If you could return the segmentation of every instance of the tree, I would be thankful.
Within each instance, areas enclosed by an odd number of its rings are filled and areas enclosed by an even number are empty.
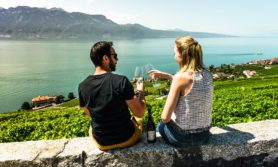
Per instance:
[[[63,102],[65,97],[63,95],[59,95],[58,97],[57,95],[56,103],[58,104]]]
[[[23,102],[23,104],[21,106],[21,110],[30,110],[31,108],[31,106],[29,102]]]
[[[72,100],[73,99],[76,97],[74,96],[73,92],[69,92],[68,97],[68,99]]]
[[[215,67],[214,65],[210,65],[209,67],[209,71],[212,72],[214,71]]]

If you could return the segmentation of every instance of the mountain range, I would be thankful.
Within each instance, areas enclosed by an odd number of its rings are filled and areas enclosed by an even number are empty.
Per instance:
[[[6,8],[0,8],[0,39],[6,38],[11,39],[94,39],[96,38],[101,39],[105,38],[122,39],[149,38],[164,38],[181,36],[208,37],[227,37],[230,35],[200,32],[192,32],[180,30],[157,30],[146,27],[139,24],[118,24],[107,18],[103,15],[93,15],[77,12],[68,12],[60,8],[53,8],[49,9],[24,6],[17,6],[19,7],[4,9]]]

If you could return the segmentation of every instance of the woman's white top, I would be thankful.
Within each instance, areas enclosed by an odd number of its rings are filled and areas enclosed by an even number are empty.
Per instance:
[[[205,70],[202,71],[204,72],[194,72],[194,74],[192,86],[188,93],[179,97],[177,104],[177,105],[174,111],[175,115],[175,121],[178,126],[184,130],[193,130],[207,128],[211,126],[212,118],[212,104],[213,86],[213,82],[212,77],[209,71]]]

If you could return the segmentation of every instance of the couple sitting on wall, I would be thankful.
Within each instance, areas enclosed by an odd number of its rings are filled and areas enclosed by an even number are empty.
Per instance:
[[[144,86],[142,82],[137,83],[137,90],[142,98],[139,99],[135,94],[133,86],[126,77],[112,73],[116,68],[118,56],[115,50],[112,46],[112,42],[101,41],[94,44],[90,53],[90,57],[95,66],[95,73],[89,76],[79,84],[78,92],[79,94],[80,106],[84,108],[85,113],[91,117],[91,124],[89,132],[90,136],[98,148],[102,150],[107,150],[127,147],[133,145],[140,139],[142,132],[142,125],[140,121],[144,114],[146,106],[146,102],[144,96]],[[166,143],[176,146],[192,145],[205,143],[208,139],[211,125],[212,98],[213,86],[211,74],[205,68],[203,62],[201,45],[191,37],[181,37],[176,39],[174,49],[174,57],[181,69],[174,75],[159,71],[151,71],[153,79],[162,78],[172,80],[170,89],[167,100],[161,115],[162,120],[158,125],[157,129]],[[130,111],[135,115],[131,116]],[[171,117],[175,114],[175,118]]]

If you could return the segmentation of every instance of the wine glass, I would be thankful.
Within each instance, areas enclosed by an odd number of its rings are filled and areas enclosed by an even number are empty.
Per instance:
[[[153,76],[151,71],[154,71],[155,69],[152,64],[148,64],[144,66],[146,67],[145,68],[147,75],[147,76],[149,79],[153,79]]]
[[[158,83],[156,78],[155,80],[153,79],[154,78],[153,73],[155,71],[159,71],[155,69],[152,64],[149,64],[145,65],[145,68],[148,78],[155,81],[154,82],[153,85],[153,87],[159,87],[161,84],[159,82]]]
[[[143,68],[138,66],[136,66],[134,74],[134,80],[138,82],[140,81],[140,83],[143,79]]]

